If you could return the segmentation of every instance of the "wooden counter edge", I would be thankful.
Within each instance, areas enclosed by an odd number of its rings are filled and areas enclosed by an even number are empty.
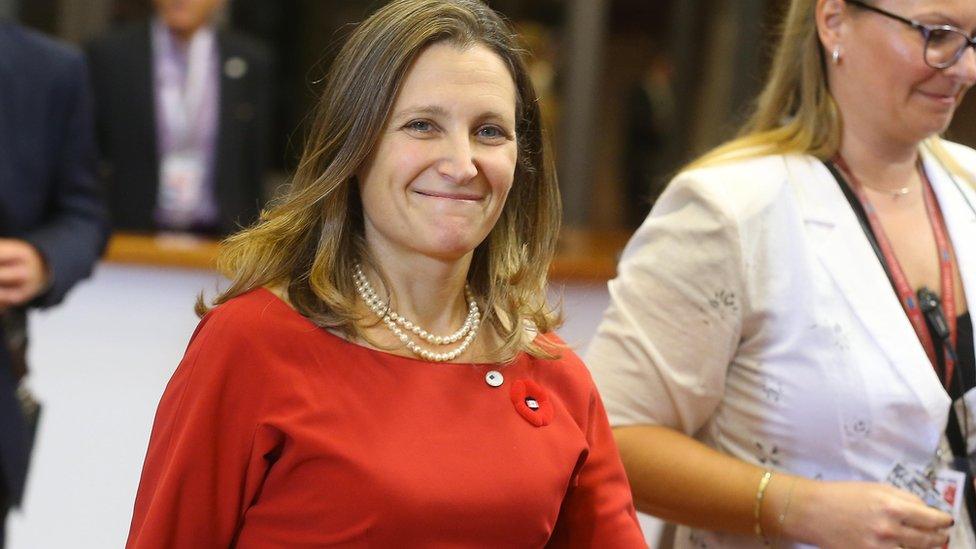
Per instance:
[[[148,235],[117,233],[110,240],[104,259],[108,263],[191,269],[214,269],[219,245],[217,241],[182,235]],[[557,282],[603,282],[615,276],[618,257],[628,235],[622,232],[591,232],[575,230],[564,231],[559,251],[550,268],[550,279]]]

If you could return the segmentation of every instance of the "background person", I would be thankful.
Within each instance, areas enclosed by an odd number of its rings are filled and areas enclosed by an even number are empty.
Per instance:
[[[38,411],[25,387],[17,388],[27,373],[26,357],[27,339],[27,308],[56,306],[78,281],[88,276],[104,248],[108,231],[106,213],[95,177],[94,133],[86,68],[82,53],[0,18],[0,547],[3,543],[3,524],[9,506],[21,503]]]
[[[976,81],[976,61],[971,34],[976,27],[976,4],[963,0],[882,0],[868,3],[837,0],[792,0],[768,82],[742,135],[679,173],[630,243],[610,288],[611,303],[587,358],[603,394],[639,507],[679,524],[677,547],[763,547],[765,542],[799,542],[825,547],[942,547],[953,519],[949,514],[929,507],[918,495],[938,500],[928,473],[946,475],[954,462],[965,465],[974,447],[957,425],[973,425],[971,406],[952,417],[949,405],[974,385],[972,325],[968,310],[976,297],[975,151],[939,139],[963,95]],[[947,322],[946,344],[919,313],[918,290],[934,290]],[[964,505],[951,532],[951,547],[974,547],[972,524]],[[971,481],[957,483],[960,496],[964,487],[971,506]],[[956,360],[944,349],[956,346]]]
[[[377,11],[354,31],[332,67],[292,190],[253,227],[230,238],[224,257],[232,284],[202,322],[160,403],[136,501],[128,545],[132,548],[200,546],[268,547],[289,545],[399,547],[645,547],[624,474],[598,395],[583,364],[551,334],[558,317],[546,304],[545,279],[559,230],[559,197],[536,97],[510,27],[477,0],[398,0]]]
[[[264,196],[264,179],[268,166],[273,81],[270,54],[262,45],[246,37],[216,27],[215,17],[225,0],[154,0],[155,14],[150,20],[114,30],[90,44],[88,50],[96,101],[96,117],[103,172],[115,229],[133,231],[173,230],[219,235],[228,233],[255,220]]]

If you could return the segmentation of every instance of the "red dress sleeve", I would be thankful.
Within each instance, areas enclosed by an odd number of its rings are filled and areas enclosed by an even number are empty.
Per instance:
[[[264,411],[273,395],[273,385],[267,360],[253,340],[247,315],[217,309],[205,318],[195,332],[185,355],[165,390],[158,407],[135,503],[132,521],[126,547],[132,549],[187,547],[227,547],[233,544],[245,511],[255,498],[281,442],[280,434],[263,422]]]
[[[608,421],[602,402],[594,386],[591,393],[588,415],[587,434],[588,452],[581,460],[573,482],[562,505],[554,530],[547,547],[554,548],[577,548],[626,549],[647,547],[637,519],[630,488]]]

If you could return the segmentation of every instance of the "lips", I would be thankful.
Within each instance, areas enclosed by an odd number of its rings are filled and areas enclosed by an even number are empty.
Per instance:
[[[482,200],[484,196],[468,193],[449,192],[421,190],[414,190],[416,193],[426,197],[442,199],[463,201],[472,202],[476,202]]]
[[[959,93],[943,93],[918,90],[920,94],[929,99],[948,105],[953,105],[956,103]]]

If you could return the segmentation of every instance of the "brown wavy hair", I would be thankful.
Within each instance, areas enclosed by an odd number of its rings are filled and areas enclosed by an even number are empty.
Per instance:
[[[521,350],[540,357],[552,357],[555,350],[524,337],[526,324],[545,334],[560,324],[561,314],[546,303],[547,272],[556,248],[561,216],[561,205],[552,157],[544,131],[537,96],[529,77],[514,31],[505,20],[479,0],[396,0],[379,9],[354,29],[329,70],[298,168],[286,193],[263,212],[256,223],[223,241],[217,268],[231,280],[230,286],[213,300],[214,306],[262,286],[286,287],[293,308],[318,326],[342,332],[349,339],[367,339],[362,328],[364,321],[351,276],[356,261],[372,268],[390,287],[365,244],[362,208],[354,176],[376,147],[389,118],[399,90],[414,60],[432,43],[447,43],[463,48],[481,44],[497,54],[508,67],[516,87],[516,132],[518,155],[513,185],[496,226],[474,251],[467,279],[484,312],[484,325],[493,328],[504,342],[489,354],[493,360],[510,360]],[[201,297],[195,309],[201,316],[210,310]]]

